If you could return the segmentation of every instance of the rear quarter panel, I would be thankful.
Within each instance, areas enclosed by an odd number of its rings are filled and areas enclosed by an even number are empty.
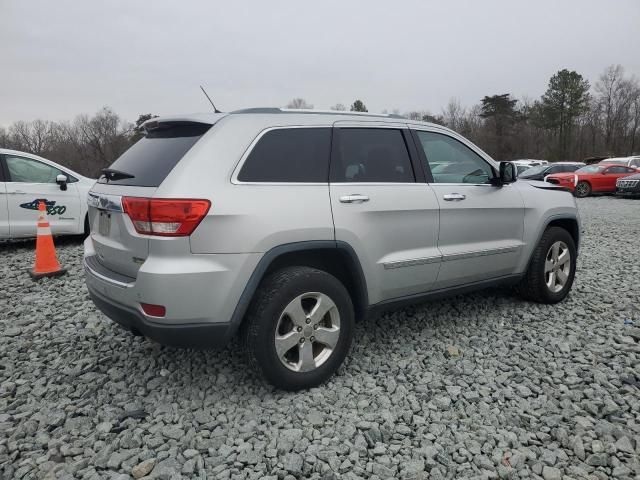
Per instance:
[[[220,120],[185,156],[158,189],[155,196],[166,198],[200,198],[209,199],[212,205],[208,214],[190,238],[192,253],[263,253],[276,246],[287,243],[309,240],[334,240],[333,223],[330,204],[328,184],[252,184],[232,183],[231,178],[237,165],[254,140],[265,129],[279,124],[284,116],[266,115],[231,115]],[[299,124],[309,125],[315,122],[320,126],[328,126],[327,120],[307,115]],[[296,116],[286,115],[287,125],[296,125]]]

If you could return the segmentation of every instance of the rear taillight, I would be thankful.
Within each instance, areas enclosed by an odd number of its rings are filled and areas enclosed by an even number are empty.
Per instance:
[[[136,231],[141,234],[159,236],[169,236],[174,237],[190,235],[206,215],[209,210],[211,204],[209,200],[197,199],[162,199],[135,197],[123,197],[122,202],[124,211],[130,218]]]

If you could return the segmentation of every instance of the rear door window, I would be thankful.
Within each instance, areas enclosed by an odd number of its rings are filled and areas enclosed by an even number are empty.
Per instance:
[[[98,183],[105,183],[123,185],[158,187],[171,171],[198,140],[211,128],[211,124],[193,123],[183,124],[161,123],[158,128],[150,131],[116,160],[109,168],[127,175],[107,177],[103,175],[98,179]]]
[[[402,130],[398,129],[372,128],[338,128],[337,133],[337,144],[336,155],[332,158],[331,175],[331,182],[410,183],[416,182],[408,150]]]
[[[329,162],[331,145],[331,127],[301,127],[299,128],[279,128],[268,131],[261,136],[247,157],[237,177],[238,181],[245,182],[328,183]]]

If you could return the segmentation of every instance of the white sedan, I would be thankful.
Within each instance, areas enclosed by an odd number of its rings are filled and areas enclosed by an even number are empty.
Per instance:
[[[40,199],[45,202],[49,221],[53,235],[73,235],[88,233],[87,209],[87,194],[95,181],[51,161],[32,154],[0,148],[0,238],[20,238],[36,236],[36,225],[38,217],[38,206]]]

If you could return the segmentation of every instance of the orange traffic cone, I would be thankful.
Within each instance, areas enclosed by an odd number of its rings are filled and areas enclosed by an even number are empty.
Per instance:
[[[61,268],[57,258],[50,227],[46,214],[45,201],[40,201],[38,209],[39,211],[39,217],[37,227],[35,266],[29,273],[33,280],[38,280],[44,277],[60,276],[66,273],[66,269]]]

